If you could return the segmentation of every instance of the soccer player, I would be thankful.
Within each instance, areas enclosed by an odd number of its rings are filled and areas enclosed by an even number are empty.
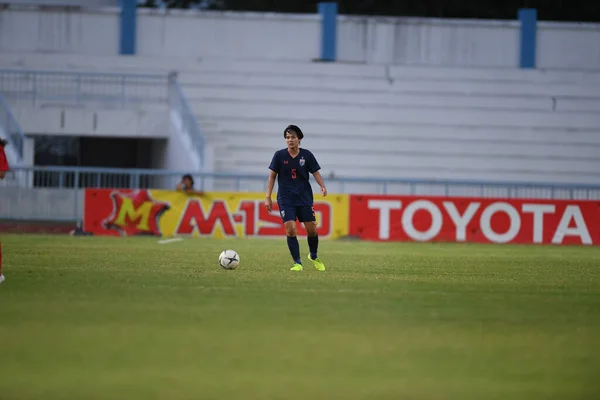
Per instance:
[[[310,253],[309,257],[317,271],[325,271],[325,266],[318,257],[318,245],[319,241],[313,204],[314,202],[313,193],[309,179],[311,173],[319,186],[323,196],[327,196],[327,190],[322,177],[319,171],[321,168],[315,157],[309,150],[299,147],[304,135],[300,128],[295,125],[289,125],[284,131],[283,135],[288,147],[275,152],[269,167],[270,171],[268,181],[265,205],[268,211],[272,211],[272,201],[271,197],[276,177],[278,184],[277,202],[279,207],[279,211],[286,230],[288,248],[294,262],[291,271],[302,271],[303,267],[300,255],[299,243],[297,237],[296,220],[304,224],[308,235],[307,239]]]
[[[7,144],[7,141],[3,139],[0,139],[0,179],[4,179],[6,173],[9,169],[9,167],[7,159],[4,148]],[[0,283],[2,283],[5,279],[2,273],[2,246],[0,241]]]

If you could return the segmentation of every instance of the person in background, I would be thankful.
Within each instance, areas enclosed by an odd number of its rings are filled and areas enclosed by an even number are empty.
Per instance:
[[[194,182],[193,177],[189,174],[187,174],[183,176],[181,181],[176,185],[176,190],[178,191],[182,191],[187,193],[192,194],[202,195],[204,193],[200,191],[196,191],[194,188]]]
[[[4,179],[6,175],[6,172],[10,170],[4,148],[8,143],[5,139],[0,139],[0,179]],[[2,272],[2,245],[0,241],[0,283],[4,282],[5,278]]]

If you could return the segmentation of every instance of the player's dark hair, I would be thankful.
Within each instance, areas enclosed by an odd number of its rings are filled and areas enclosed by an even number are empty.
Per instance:
[[[5,147],[8,143],[8,141],[4,139],[0,139],[0,147]]]
[[[304,136],[302,131],[298,126],[294,125],[288,125],[284,131],[283,135],[285,139],[285,137],[287,132],[291,132],[295,133],[298,138],[299,139],[303,139],[303,135]]]

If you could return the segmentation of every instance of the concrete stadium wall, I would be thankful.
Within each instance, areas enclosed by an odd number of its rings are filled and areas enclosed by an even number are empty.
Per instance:
[[[153,145],[151,159],[153,168],[162,169],[189,170],[192,162],[183,142],[173,133],[169,121],[169,115],[166,107],[146,106],[139,109],[120,109],[112,110],[91,107],[87,108],[52,106],[48,105],[36,107],[20,102],[12,102],[11,107],[15,116],[20,123],[23,133],[34,140],[39,135],[116,137],[162,139]],[[32,165],[33,155],[31,154],[30,161],[27,165]]]
[[[279,61],[310,61],[320,56],[320,19],[318,15],[194,11],[138,9],[136,53],[143,56],[198,59],[203,58],[252,59]],[[496,21],[338,16],[338,59],[343,62],[375,64],[489,67],[517,67],[519,52],[519,25],[516,21]],[[96,10],[70,11],[23,9],[5,9],[0,12],[0,53],[53,53],[108,56],[119,54],[120,12],[118,8],[105,8]],[[600,69],[600,58],[597,45],[600,40],[600,31],[597,24],[539,22],[537,36],[537,67],[545,69]]]
[[[83,219],[84,207],[84,191],[82,190],[51,188],[41,188],[5,187],[0,186],[0,218],[4,218],[18,220],[59,220],[74,221]]]
[[[139,138],[169,138],[169,133],[166,124],[168,113],[166,107],[159,109],[152,107],[140,110],[110,110],[87,108],[52,106],[36,107],[24,105],[18,103],[11,103],[11,107],[15,116],[20,123],[23,132],[27,135],[35,134],[56,135],[99,136],[115,136]]]

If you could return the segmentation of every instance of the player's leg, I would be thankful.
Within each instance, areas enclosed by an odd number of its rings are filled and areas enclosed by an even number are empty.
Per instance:
[[[293,260],[294,260],[294,265],[290,270],[297,271],[302,271],[302,263],[301,261],[299,243],[297,238],[296,223],[296,208],[292,207],[280,206],[280,214],[282,218],[286,232],[286,235],[288,247]]]
[[[0,283],[2,283],[5,279],[3,275],[2,274],[2,245],[0,241]]]
[[[300,222],[304,223],[307,233],[307,239],[310,252],[310,258],[315,260],[318,256],[318,246],[319,240],[317,228],[316,223],[316,216],[313,207],[307,206],[309,207],[303,207],[298,213],[298,218]]]
[[[316,216],[313,207],[310,206],[304,207],[298,212],[298,217],[299,221],[304,223],[305,228],[307,232],[307,239],[310,253],[309,254],[309,258],[317,270],[324,271],[325,267],[321,260],[318,257],[318,250],[319,240],[316,222]]]

